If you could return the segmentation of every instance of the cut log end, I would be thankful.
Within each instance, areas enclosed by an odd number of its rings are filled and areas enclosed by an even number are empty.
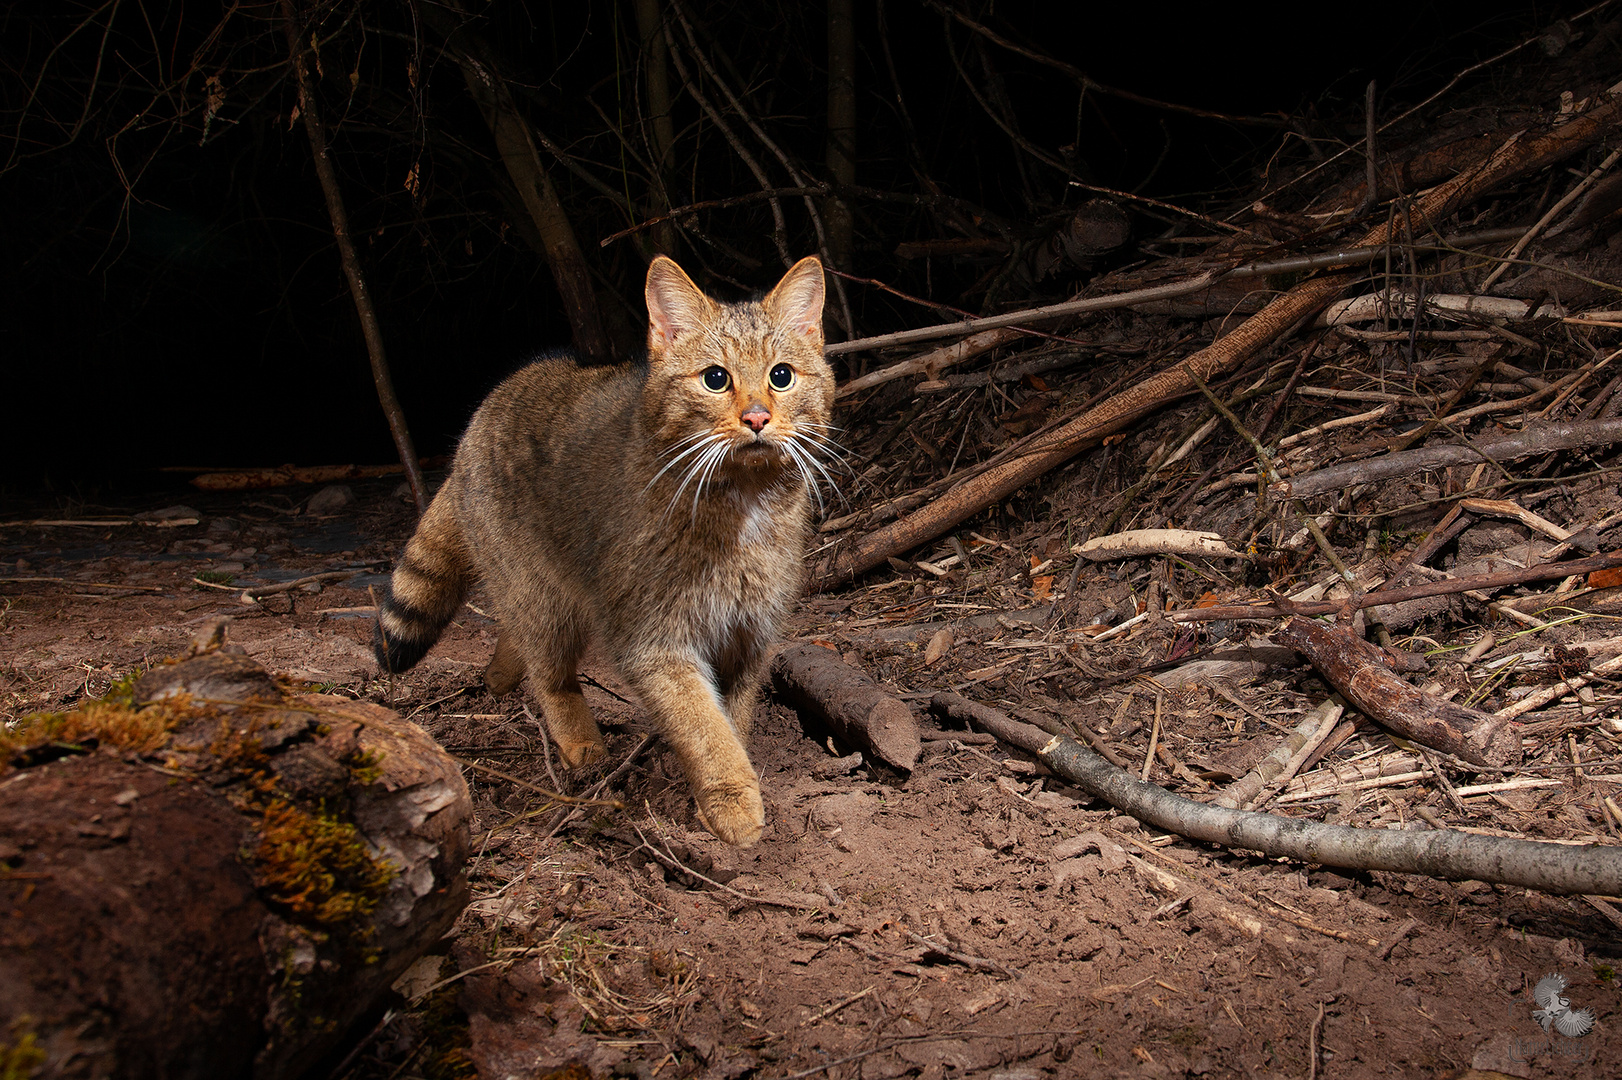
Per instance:
[[[915,767],[922,751],[916,716],[912,708],[839,658],[838,654],[814,644],[800,643],[787,646],[775,656],[772,667],[773,689],[794,708],[805,711],[830,728],[844,743],[864,749],[890,765],[908,772]]]

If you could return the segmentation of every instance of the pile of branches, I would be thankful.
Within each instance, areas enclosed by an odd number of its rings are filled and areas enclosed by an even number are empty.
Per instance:
[[[1176,525],[1214,529],[1265,549],[1289,547],[1288,537],[1360,521],[1415,521],[1454,505],[1459,497],[1538,496],[1578,475],[1608,475],[1593,457],[1622,438],[1617,357],[1622,354],[1622,259],[1613,240],[1622,230],[1622,174],[1616,173],[1622,86],[1577,69],[1569,90],[1539,107],[1505,111],[1504,123],[1484,134],[1473,110],[1461,109],[1404,141],[1383,142],[1371,119],[1358,163],[1345,151],[1287,183],[1256,193],[1241,212],[1201,221],[1219,236],[1188,237],[1180,226],[1139,249],[1202,242],[1204,251],[1150,259],[1094,278],[1070,301],[833,344],[830,353],[878,352],[886,361],[838,391],[857,417],[873,422],[849,501],[861,510],[831,519],[819,581],[828,588],[896,559],[1034,484],[1051,500],[1058,486],[1048,474],[1099,443],[1119,443],[1107,457],[1120,472],[1119,494],[1060,522],[1068,532]],[[1388,483],[1446,467],[1453,470],[1412,490]],[[1194,413],[1171,417],[1168,404],[1203,394]],[[1529,473],[1509,466],[1536,457]]]

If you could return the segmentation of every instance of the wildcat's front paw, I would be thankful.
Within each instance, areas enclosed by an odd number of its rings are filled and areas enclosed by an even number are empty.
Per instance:
[[[751,847],[759,838],[765,822],[764,811],[758,784],[752,780],[747,784],[717,784],[697,793],[698,814],[707,829],[719,839],[739,847]]]
[[[606,747],[601,737],[591,739],[557,739],[559,752],[567,768],[574,769],[600,761],[606,756]]]

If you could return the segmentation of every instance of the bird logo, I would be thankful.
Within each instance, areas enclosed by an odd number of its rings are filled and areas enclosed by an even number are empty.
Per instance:
[[[1594,1028],[1595,1016],[1591,1009],[1571,1010],[1569,1001],[1563,994],[1568,984],[1564,976],[1557,973],[1549,973],[1539,980],[1533,991],[1533,998],[1538,1007],[1532,1013],[1533,1019],[1548,1033],[1555,1031],[1569,1038],[1579,1038],[1588,1034]]]

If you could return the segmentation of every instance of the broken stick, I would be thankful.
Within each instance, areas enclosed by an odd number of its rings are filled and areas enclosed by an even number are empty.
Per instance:
[[[897,768],[910,771],[917,763],[921,750],[917,721],[912,708],[876,684],[861,671],[843,662],[837,653],[812,643],[788,645],[774,659],[772,665],[773,689],[794,708],[809,711],[847,744],[860,746]]]
[[[1475,764],[1498,767],[1519,763],[1522,756],[1520,735],[1505,719],[1423,692],[1391,672],[1381,651],[1374,645],[1351,634],[1298,616],[1290,618],[1273,636],[1275,643],[1294,648],[1310,661],[1330,684],[1368,717],[1401,736]]]

